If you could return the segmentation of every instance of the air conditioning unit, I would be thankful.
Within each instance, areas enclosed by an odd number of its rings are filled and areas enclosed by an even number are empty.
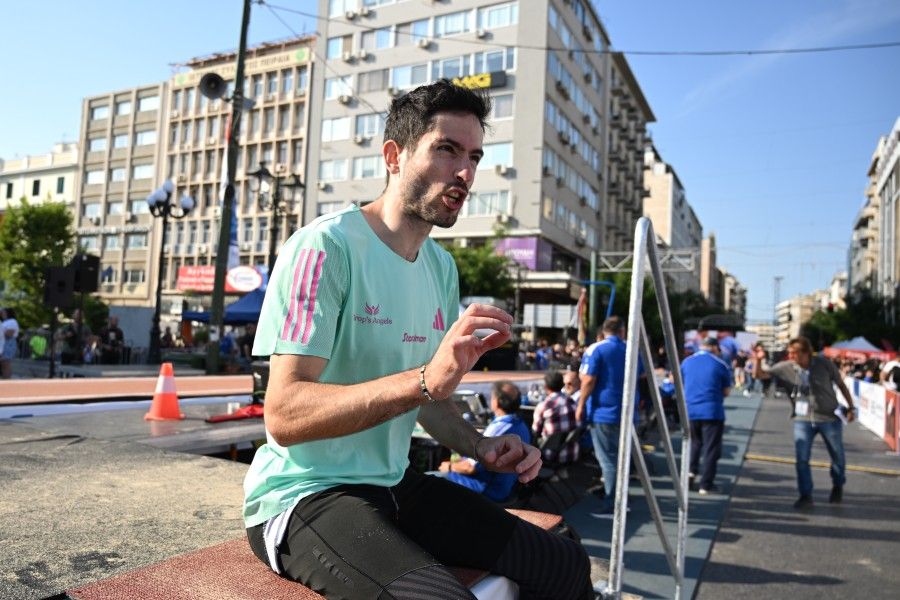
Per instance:
[[[164,253],[168,253],[170,250],[170,245],[168,244],[164,244],[163,247],[163,251]]]
[[[265,98],[265,102],[269,103],[274,102],[278,99],[278,95],[276,94],[268,94]]]
[[[210,136],[207,141],[209,145],[213,145],[217,143],[217,138],[214,136]]]
[[[283,163],[276,163],[274,167],[276,173],[281,173],[285,172],[286,168],[285,164]]]
[[[197,244],[197,249],[198,253],[203,254],[207,253],[208,249],[207,245],[203,244],[199,244],[198,246]]]
[[[546,177],[550,175],[551,174],[551,170],[549,166],[545,165],[542,168],[542,175]]]
[[[328,189],[329,185],[328,182],[323,181],[319,181],[317,185],[318,189],[323,191]]]
[[[593,41],[593,36],[590,29],[587,25],[583,25],[583,34],[585,38],[589,41]]]
[[[367,138],[364,136],[360,135],[356,135],[353,139],[354,142],[359,145],[363,144],[365,142]]]
[[[249,242],[242,242],[240,246],[241,251],[242,251],[246,252],[251,250],[253,245]]]
[[[129,211],[124,213],[123,217],[125,222],[131,222],[134,220],[135,216],[132,212]]]
[[[584,246],[586,242],[585,238],[580,236],[576,236],[574,241],[576,246]]]
[[[579,197],[579,202],[581,206],[585,206],[587,203],[587,198],[583,195]]]
[[[563,177],[559,176],[557,176],[556,179],[556,183],[557,187],[562,187],[564,181]]]
[[[422,38],[417,41],[417,46],[420,48],[424,49],[428,49],[431,45],[432,41],[430,39],[426,38]]]
[[[507,165],[499,164],[494,166],[495,173],[499,175],[504,176],[508,173],[508,169]]]
[[[387,89],[387,93],[391,96],[397,96],[399,93],[399,89],[394,87],[388,87]]]
[[[350,103],[351,99],[350,95],[343,94],[338,97],[338,101],[342,104],[346,105]]]
[[[477,38],[482,39],[486,38],[488,34],[488,32],[484,29],[477,29],[475,33]]]
[[[591,72],[587,72],[585,73],[584,74],[584,81],[589,84],[592,83],[593,78]]]
[[[356,19],[358,15],[359,14],[355,11],[349,10],[351,11],[346,11],[345,16],[347,20],[351,20],[351,21]]]
[[[353,61],[355,58],[352,52],[348,51],[344,51],[342,54],[342,60],[349,63]]]
[[[101,224],[101,219],[99,216],[89,217],[90,222],[96,226]]]
[[[188,177],[184,174],[178,174],[176,178],[177,183],[181,184],[186,182]]]
[[[508,224],[510,220],[510,216],[505,213],[501,213],[497,215],[497,222],[501,224]]]
[[[370,16],[372,11],[369,7],[365,6],[364,6],[360,9],[359,14],[359,16],[365,17],[369,17]]]
[[[597,126],[593,126],[592,129],[592,133],[595,135],[599,135],[599,127]]]
[[[570,143],[570,139],[568,135],[564,132],[559,132],[558,136],[560,141],[564,144],[562,145],[567,145]]]
[[[177,117],[179,116],[179,112],[177,109],[173,109],[170,114],[172,118],[173,117]]]
[[[221,217],[221,215],[222,211],[221,206],[214,206],[212,212],[213,216],[216,217]]]
[[[586,114],[582,117],[583,124],[584,123],[586,124],[590,122],[590,116]]]
[[[358,52],[357,57],[360,61],[364,61],[368,59],[370,57],[370,53],[365,49],[362,49]]]

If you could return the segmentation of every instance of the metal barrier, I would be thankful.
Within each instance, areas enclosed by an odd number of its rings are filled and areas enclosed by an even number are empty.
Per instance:
[[[629,308],[623,400],[617,463],[616,490],[608,585],[602,592],[603,599],[621,599],[624,549],[630,469],[630,460],[633,453],[637,471],[655,523],[668,564],[675,580],[675,599],[680,600],[684,575],[690,456],[690,431],[685,401],[683,383],[678,365],[679,348],[676,342],[662,270],[656,253],[655,236],[651,221],[643,216],[636,224]],[[648,370],[652,370],[652,354],[642,315],[642,303],[646,263],[649,263],[662,323],[666,352],[670,358],[682,433],[681,468],[679,473],[665,418],[658,418],[657,422],[678,505],[677,536],[674,550],[665,531],[662,515],[644,460],[639,439],[633,424],[633,419],[639,356]],[[664,411],[659,391],[654,385],[650,385],[651,395],[658,415],[663,415]],[[630,446],[632,452],[622,451]]]

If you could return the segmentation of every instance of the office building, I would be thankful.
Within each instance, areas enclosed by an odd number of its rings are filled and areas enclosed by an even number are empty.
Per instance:
[[[880,215],[880,197],[877,184],[878,165],[885,148],[886,138],[881,137],[870,160],[867,175],[868,181],[865,191],[866,198],[855,219],[848,256],[848,290],[851,295],[864,292],[877,293],[877,274],[880,245],[879,227]]]
[[[734,314],[740,317],[742,321],[746,318],[747,290],[734,275],[725,271],[720,269],[720,275],[723,285],[723,290],[722,307],[725,312]]]
[[[629,250],[635,222],[642,214],[643,186],[643,152],[646,124],[655,119],[623,55],[608,55],[610,40],[592,5],[582,0],[416,2],[397,0],[320,0],[321,34],[316,51],[325,66],[315,72],[313,87],[324,99],[311,105],[310,136],[319,146],[318,156],[310,159],[309,198],[304,221],[354,203],[363,204],[377,198],[383,189],[385,173],[381,153],[385,113],[393,97],[442,77],[470,87],[490,90],[494,103],[475,186],[454,228],[431,232],[435,238],[465,244],[492,243],[523,267],[520,271],[523,302],[571,304],[578,296],[593,250]],[[498,224],[506,231],[502,240],[492,239]]]
[[[0,158],[0,216],[10,205],[17,206],[20,199],[24,198],[31,204],[37,204],[46,201],[61,202],[72,205],[75,198],[75,179],[77,170],[78,150],[77,144],[69,142],[56,143],[49,153],[4,160]]]
[[[877,164],[875,184],[879,203],[878,229],[879,245],[879,252],[877,274],[877,290],[885,303],[887,321],[892,325],[900,322],[900,234],[900,178],[900,118],[898,118],[886,140]]]

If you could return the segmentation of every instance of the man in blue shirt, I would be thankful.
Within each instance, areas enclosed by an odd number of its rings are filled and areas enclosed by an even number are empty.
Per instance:
[[[500,473],[488,470],[473,458],[463,458],[455,461],[444,461],[440,466],[440,470],[447,479],[480,493],[495,501],[501,502],[507,500],[512,491],[517,479],[517,473]],[[514,434],[520,437],[525,444],[530,443],[530,431],[528,427],[517,414],[520,404],[521,397],[519,389],[510,381],[499,381],[494,383],[491,398],[491,407],[495,417],[482,434],[486,437],[492,437],[508,434]]]
[[[604,483],[604,496],[600,516],[613,515],[617,469],[617,461],[625,370],[626,345],[624,341],[625,329],[624,321],[620,317],[612,316],[605,320],[597,336],[598,341],[586,349],[580,366],[581,391],[576,412],[576,420],[589,426],[596,456],[601,469]]]
[[[695,477],[702,458],[703,468],[699,484],[699,494],[704,495],[717,490],[714,483],[718,461],[721,455],[725,416],[724,405],[724,398],[729,394],[732,383],[732,368],[719,357],[719,343],[713,336],[703,341],[700,350],[683,361],[681,368],[687,407],[691,430],[691,445],[690,468],[691,478]]]

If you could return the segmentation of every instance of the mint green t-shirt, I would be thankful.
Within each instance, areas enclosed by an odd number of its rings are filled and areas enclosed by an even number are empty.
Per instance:
[[[318,356],[329,360],[319,380],[324,383],[347,384],[359,383],[420,366],[430,360],[448,328],[458,317],[458,273],[452,257],[429,237],[412,263],[397,255],[376,236],[356,205],[339,212],[322,216],[294,234],[281,250],[266,292],[253,348],[253,355],[291,354]],[[247,527],[258,525],[294,506],[302,497],[341,484],[397,485],[407,467],[411,434],[418,414],[417,408],[369,429],[337,438],[279,446],[267,432],[267,443],[257,451],[244,482],[244,519]]]

